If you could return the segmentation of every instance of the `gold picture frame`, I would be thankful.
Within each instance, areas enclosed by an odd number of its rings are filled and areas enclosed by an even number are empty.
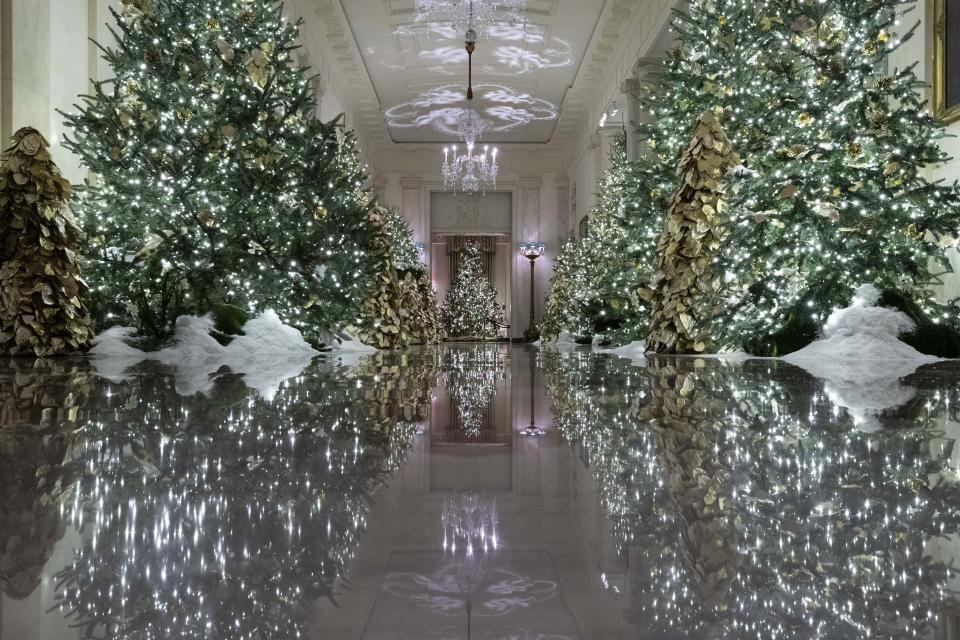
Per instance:
[[[933,0],[934,86],[934,99],[935,115],[946,122],[960,121],[960,92],[953,88],[960,85],[960,79],[950,78],[948,74],[960,78],[960,34],[949,28],[947,7],[948,3],[952,3],[950,10],[960,12],[960,7],[956,7],[957,0]],[[952,24],[957,19],[950,13]]]

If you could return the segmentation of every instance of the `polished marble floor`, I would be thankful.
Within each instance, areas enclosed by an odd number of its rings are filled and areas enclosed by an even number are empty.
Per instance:
[[[945,362],[911,372],[877,365],[823,379],[781,362],[657,358],[633,363],[603,352],[563,351],[497,344],[459,346],[301,363],[265,362],[258,376],[186,363],[180,368],[82,361],[6,362],[0,371],[0,640],[151,639],[561,640],[805,638],[960,638],[960,582],[951,567],[960,557],[960,501],[957,399],[960,364]]]

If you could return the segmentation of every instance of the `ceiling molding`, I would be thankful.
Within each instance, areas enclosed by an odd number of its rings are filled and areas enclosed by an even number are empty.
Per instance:
[[[352,116],[351,121],[366,145],[366,154],[372,165],[380,165],[386,153],[390,156],[427,153],[433,158],[443,143],[423,142],[394,142],[382,111],[391,105],[383,105],[344,8],[343,0],[291,0],[305,14],[304,30],[313,31],[313,40],[320,43],[324,50],[320,52],[334,70],[337,87]],[[611,66],[621,52],[626,33],[638,26],[638,15],[646,9],[648,13],[659,13],[660,5],[672,4],[672,0],[606,0],[590,35],[589,42],[572,81],[559,104],[559,114],[547,143],[499,143],[502,152],[524,158],[549,156],[551,165],[556,157],[570,157],[590,125],[587,121],[612,71]],[[398,22],[408,23],[415,12],[413,0],[381,0],[382,12]],[[560,0],[530,0],[530,13],[535,16],[556,20]],[[529,74],[514,76],[507,84],[536,96],[539,74],[535,71]],[[416,91],[437,85],[437,76],[414,72],[410,89]],[[647,34],[634,34],[631,40],[647,39]],[[451,74],[448,82],[453,85],[461,78]],[[546,25],[552,32],[562,25]],[[384,34],[385,40],[389,40],[392,34]]]

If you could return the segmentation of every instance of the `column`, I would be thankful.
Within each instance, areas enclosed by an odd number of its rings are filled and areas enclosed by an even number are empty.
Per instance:
[[[371,182],[372,191],[378,202],[382,206],[389,209],[390,207],[386,200],[386,196],[387,180],[379,176],[372,179]]]
[[[568,178],[564,177],[558,177],[555,182],[557,193],[557,233],[564,242],[572,236],[571,232],[573,228],[573,221],[571,216],[570,195],[570,187]]]
[[[622,82],[620,90],[625,97],[625,109],[624,120],[626,132],[626,159],[630,162],[636,162],[640,157],[640,142],[637,129],[640,123],[640,103],[639,99],[641,88],[640,81],[632,77]]]
[[[11,134],[25,126],[36,127],[50,142],[53,157],[67,178],[73,182],[81,182],[87,173],[62,145],[64,134],[63,118],[56,110],[71,111],[79,96],[89,92],[89,79],[103,76],[106,70],[102,68],[89,37],[105,42],[109,32],[98,28],[99,23],[106,22],[109,17],[107,0],[0,0],[0,134],[4,147]]]
[[[414,231],[414,238],[416,242],[428,242],[430,238],[424,237],[424,228],[422,212],[422,199],[423,179],[420,177],[401,177],[400,181],[402,192],[402,213]]]

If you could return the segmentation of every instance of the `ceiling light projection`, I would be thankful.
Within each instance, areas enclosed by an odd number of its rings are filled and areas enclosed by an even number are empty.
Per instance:
[[[549,69],[569,68],[575,64],[573,46],[564,39],[548,36],[546,27],[531,24],[526,26],[498,25],[491,27],[488,34],[490,57],[500,67],[507,66],[512,73],[526,74]],[[467,54],[462,46],[440,42],[437,47],[427,47],[425,35],[439,36],[439,40],[462,41],[464,34],[455,32],[451,25],[429,25],[415,24],[398,26],[393,33],[395,37],[405,41],[404,47],[426,64],[437,63],[431,70],[440,73],[451,74],[450,66],[467,63]],[[385,56],[380,64],[392,69],[404,69],[404,64]],[[491,64],[485,64],[480,68],[486,73],[503,72],[502,68]],[[373,55],[375,51],[367,50],[368,55]]]
[[[481,83],[474,86],[475,97],[474,101],[475,109],[487,122],[485,133],[507,132],[537,121],[555,121],[558,117],[558,108],[555,104],[501,84]],[[446,135],[459,136],[459,119],[466,96],[464,88],[457,84],[447,84],[427,90],[411,101],[390,107],[384,112],[387,127],[400,129],[432,127]]]
[[[490,37],[492,28],[501,25],[516,26],[525,24],[526,0],[416,0],[416,9],[421,19],[426,20],[428,24],[428,29],[432,30],[432,25],[436,23],[450,26],[455,34],[462,35],[471,30],[485,37]]]

